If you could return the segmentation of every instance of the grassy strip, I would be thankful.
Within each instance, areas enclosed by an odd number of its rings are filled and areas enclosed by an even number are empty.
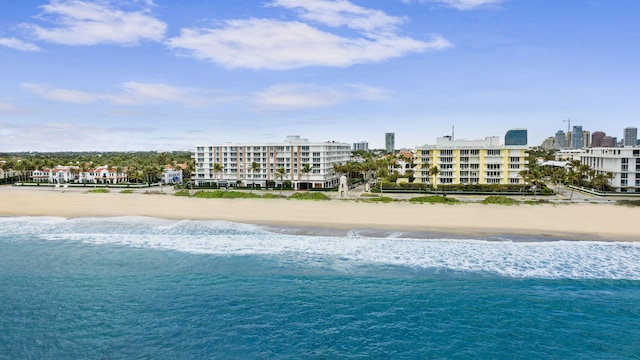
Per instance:
[[[261,196],[256,194],[243,192],[231,191],[226,191],[219,190],[215,191],[198,191],[192,195],[196,198],[223,198],[227,199],[246,198],[261,198]]]
[[[85,193],[110,193],[110,190],[101,188],[99,189],[95,189],[89,190]]]
[[[504,196],[489,196],[480,202],[483,204],[489,204],[504,205],[509,206],[514,205],[518,205],[519,203],[518,201],[508,197]]]
[[[133,190],[131,189],[127,189],[120,191],[120,193],[125,194],[129,194],[133,193]]]
[[[460,201],[454,198],[442,196],[422,196],[420,197],[416,197],[409,199],[409,202],[414,203],[421,203],[442,204],[449,204],[451,205],[460,203]]]
[[[181,190],[177,191],[172,195],[177,196],[184,196],[189,197],[191,196],[189,190]]]
[[[616,200],[616,205],[630,206],[634,207],[636,206],[640,206],[640,200],[618,200],[617,202]]]
[[[363,199],[363,201],[368,202],[378,202],[387,203],[396,201],[400,201],[389,197],[385,197],[384,196],[380,197],[372,197],[365,199]]]
[[[330,199],[326,194],[318,192],[298,192],[293,194],[288,198],[302,200],[312,200],[316,201],[321,200],[330,200]]]

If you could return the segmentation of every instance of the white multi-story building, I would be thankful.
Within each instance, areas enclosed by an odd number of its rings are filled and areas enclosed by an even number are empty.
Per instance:
[[[415,177],[417,182],[432,184],[432,179],[428,169],[435,167],[439,170],[436,179],[436,185],[443,184],[524,184],[520,171],[527,169],[526,145],[501,145],[498,137],[487,137],[482,140],[455,140],[450,136],[437,138],[435,145],[425,145],[416,149],[416,155],[418,166]]]
[[[216,184],[223,186],[233,186],[237,185],[267,187],[267,181],[273,181],[279,184],[290,180],[294,189],[321,188],[329,188],[338,185],[340,174],[334,173],[334,165],[343,164],[350,160],[351,152],[351,147],[348,143],[325,142],[311,142],[298,136],[288,136],[283,143],[274,143],[234,144],[196,145],[194,156],[196,161],[195,186],[202,186]],[[284,176],[280,177],[278,169],[284,169]],[[254,162],[259,167],[255,170],[251,169]]]
[[[598,174],[612,173],[613,177],[610,181],[610,185],[615,191],[640,192],[640,147],[635,147],[620,147],[614,148],[604,147],[587,149],[580,159],[581,163],[587,165]]]

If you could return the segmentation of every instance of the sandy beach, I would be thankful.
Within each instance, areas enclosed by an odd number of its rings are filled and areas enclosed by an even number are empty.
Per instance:
[[[332,230],[368,230],[450,234],[484,236],[515,235],[571,239],[640,241],[640,229],[636,224],[640,216],[640,208],[603,204],[526,205],[512,206],[469,204],[452,205],[412,204],[407,202],[387,203],[374,203],[350,200],[308,201],[277,199],[204,199],[180,197],[167,194],[117,193],[89,193],[56,189],[43,190],[2,188],[0,192],[0,216],[54,216],[71,218],[76,217],[144,216],[171,219],[222,220],[244,223],[285,227]]]

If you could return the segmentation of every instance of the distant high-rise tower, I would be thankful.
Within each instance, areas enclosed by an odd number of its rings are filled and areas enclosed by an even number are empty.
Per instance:
[[[638,142],[637,129],[636,127],[628,127],[624,129],[624,141],[623,145],[626,146],[636,146]]]
[[[365,151],[365,152],[369,151],[368,142],[364,141],[360,142],[358,142],[353,144],[353,151]]]
[[[389,153],[391,153],[395,152],[395,133],[385,133],[385,151]]]
[[[579,149],[583,147],[583,133],[582,126],[573,126],[573,128],[571,136],[571,145],[570,147],[574,149]]]
[[[582,148],[587,148],[591,147],[591,135],[590,131],[585,130],[584,129],[582,133],[583,137]]]
[[[568,147],[566,134],[561,130],[558,130],[555,135],[555,148],[558,149],[565,149]]]
[[[505,136],[505,145],[527,145],[527,129],[517,128],[519,129],[512,129],[508,130]]]
[[[601,131],[596,131],[592,134],[591,139],[591,147],[602,147],[602,140],[606,135],[607,134]]]

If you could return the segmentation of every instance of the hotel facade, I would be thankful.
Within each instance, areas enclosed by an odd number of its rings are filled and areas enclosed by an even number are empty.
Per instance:
[[[640,147],[636,146],[632,147],[612,147],[590,148],[580,155],[580,160],[582,164],[589,165],[591,169],[596,171],[596,174],[605,174],[609,173],[613,174],[613,178],[610,180],[610,184],[614,191],[621,192],[640,192]]]
[[[436,138],[436,145],[426,145],[416,148],[417,168],[415,181],[432,185],[433,178],[429,173],[429,169],[435,166],[439,170],[436,179],[436,185],[461,184],[525,184],[520,172],[527,168],[526,145],[500,145],[499,137],[488,137],[482,140],[455,140],[448,136]]]
[[[346,143],[326,142],[311,142],[298,136],[288,136],[283,143],[225,144],[197,145],[194,152],[194,156],[196,163],[196,170],[194,180],[196,186],[205,186],[215,184],[222,186],[246,186],[267,187],[267,180],[279,183],[290,180],[294,189],[323,188],[330,188],[338,185],[340,175],[333,171],[334,165],[347,163],[351,156],[351,145]],[[257,163],[259,167],[256,171],[252,170],[252,163]],[[280,168],[284,169],[284,176],[280,177],[279,172]],[[305,167],[311,168],[309,172],[304,171]]]

